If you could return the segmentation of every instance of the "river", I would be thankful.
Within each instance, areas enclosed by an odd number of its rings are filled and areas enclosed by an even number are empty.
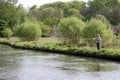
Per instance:
[[[8,46],[4,45],[0,45],[0,80],[120,80],[120,62],[111,61],[107,60],[97,59],[81,57],[77,57],[68,55],[63,55],[52,53],[43,52],[37,51],[24,50],[18,49],[14,49]]]

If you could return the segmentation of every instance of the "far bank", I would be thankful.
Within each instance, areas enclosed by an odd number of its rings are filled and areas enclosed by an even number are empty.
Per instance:
[[[1,38],[0,40],[0,44],[3,44],[11,46],[14,48],[25,49],[29,50],[42,51],[55,53],[60,54],[70,55],[79,56],[89,57],[96,58],[106,59],[111,60],[120,61],[120,50],[118,49],[106,48],[102,48],[102,49],[98,51],[96,48],[97,47],[90,47],[84,46],[80,47],[74,46],[69,47],[69,46],[57,44],[58,43],[54,40],[56,39],[52,39],[52,40],[48,38],[44,39],[43,42],[38,41],[34,42],[21,41],[17,39],[11,39],[9,40]]]

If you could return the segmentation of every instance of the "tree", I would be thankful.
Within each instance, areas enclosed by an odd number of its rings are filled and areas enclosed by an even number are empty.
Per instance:
[[[11,29],[9,28],[5,28],[7,29],[4,29],[2,33],[4,35],[2,36],[8,39],[13,35],[13,33]]]
[[[69,18],[64,18],[60,21],[58,29],[59,35],[59,36],[62,42],[63,40],[64,44],[71,45],[78,45],[80,40],[80,36],[82,33],[82,29],[84,28],[85,24],[83,21],[75,17],[67,17]]]
[[[0,0],[0,2],[8,2],[13,4],[17,4],[18,0]]]
[[[80,14],[79,10],[75,9],[76,8],[72,8],[68,10],[68,12],[67,17],[74,16],[74,17],[78,17],[80,19],[84,19],[82,20],[86,19]]]
[[[108,22],[107,24],[102,21],[98,19],[92,18],[87,24],[85,28],[83,30],[83,37],[86,38],[89,43],[92,44],[93,40],[92,39],[97,35],[95,34],[100,34],[102,38],[103,43],[104,42],[108,42],[111,41],[113,37],[113,33],[110,26],[108,28]]]
[[[67,12],[69,8],[69,3],[68,2],[64,2],[58,1],[58,2],[47,4],[44,5],[40,7],[40,10],[43,9],[50,7],[54,8],[55,9],[61,9],[63,12],[63,16],[66,16]]]
[[[51,18],[54,17],[54,13],[55,9],[51,7],[47,7],[49,8],[42,9],[43,19],[47,18]]]
[[[41,11],[42,17],[42,21],[45,22],[43,23],[52,27],[57,25],[59,21],[63,16],[63,11],[60,9],[55,9],[51,7],[47,8],[46,8]]]
[[[111,16],[111,13],[115,7],[120,5],[120,4],[119,0],[91,0],[88,2],[88,6],[85,6],[87,7],[83,9],[82,12],[82,13],[84,16],[85,17],[88,19],[91,19],[91,17],[94,17],[98,14],[104,15],[109,21],[113,24],[112,22],[114,21],[111,22],[111,18],[110,20]],[[115,22],[116,22],[115,20],[114,24]]]
[[[85,2],[81,1],[74,0],[71,2],[69,2],[69,8],[74,8],[80,11],[81,11],[81,9],[85,8],[86,4]]]
[[[36,40],[41,36],[41,32],[40,25],[36,22],[35,22],[28,21],[24,23],[19,26],[15,31],[15,35],[23,40],[28,41],[32,41]]]
[[[68,17],[68,13],[69,9],[72,9],[73,8],[79,11],[80,12],[86,5],[86,3],[81,1],[78,1],[74,0],[76,1],[66,2],[62,2],[60,1],[56,2],[43,5],[40,7],[40,10],[50,7],[54,8],[55,9],[61,9],[63,12],[63,17]]]
[[[105,23],[108,28],[111,26],[109,21],[108,21],[104,15],[101,15],[99,14],[95,16],[95,19],[101,20],[104,24]]]
[[[120,6],[115,6],[112,10],[107,13],[109,14],[106,14],[107,19],[112,23],[110,24],[117,25],[120,23]]]
[[[21,6],[18,6],[18,7],[14,4],[13,4],[15,0],[3,0],[5,1],[0,1],[0,19],[5,22],[7,23],[7,27],[11,28],[11,29],[15,26],[20,22],[22,21],[21,18],[23,18],[25,13],[25,9],[23,13]]]
[[[12,26],[14,26],[14,23],[16,23],[15,17],[16,19],[16,13],[15,15],[16,11],[16,7],[12,4],[7,2],[0,2],[0,19],[6,21],[7,22],[9,27]]]
[[[41,22],[40,24],[42,33],[41,37],[42,35],[42,37],[46,37],[50,36],[51,32],[52,32],[52,28],[47,25],[46,25]]]
[[[17,9],[16,13],[16,17],[17,23],[18,24],[24,23],[27,19],[27,13],[22,4],[18,5],[19,6],[15,9]]]
[[[7,26],[8,23],[6,21],[2,20],[0,20],[0,32],[4,30]]]
[[[68,16],[76,16],[76,18],[79,14],[79,10],[78,10],[74,8],[70,9],[68,11]]]
[[[120,4],[118,0],[93,0],[88,2],[90,3],[88,4],[91,9],[93,9],[93,11],[98,11],[104,8],[108,8],[111,9],[115,7],[115,6]]]
[[[37,5],[35,5],[31,7],[29,11],[31,12],[31,11],[39,9],[37,7]]]

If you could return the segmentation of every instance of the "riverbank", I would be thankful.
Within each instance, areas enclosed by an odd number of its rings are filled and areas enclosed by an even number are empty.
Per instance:
[[[55,53],[68,55],[81,56],[88,57],[99,58],[113,60],[120,61],[120,50],[118,49],[110,49],[104,48],[98,51],[95,47],[85,47],[87,46],[82,47],[78,47],[74,46],[70,47],[63,45],[59,45],[55,42],[51,43],[53,42],[51,42],[44,44],[44,42],[28,42],[17,40],[18,39],[12,40],[14,39],[8,40],[1,38],[0,40],[0,44],[3,44],[11,46],[14,48],[25,49],[38,51],[42,51]]]

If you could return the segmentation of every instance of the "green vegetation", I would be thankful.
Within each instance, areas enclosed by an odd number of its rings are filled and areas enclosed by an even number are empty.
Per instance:
[[[113,38],[113,33],[110,27],[111,26],[106,26],[109,24],[104,23],[100,20],[98,19],[92,18],[87,24],[83,31],[83,35],[85,39],[86,37],[88,42],[89,41],[92,45],[93,43],[92,44],[93,40],[93,38],[97,35],[95,34],[100,34],[102,38],[102,42],[108,42],[112,40]],[[109,33],[109,34],[108,35],[108,33]]]
[[[120,48],[119,44],[120,44],[119,38],[120,39],[119,33],[120,31],[120,4],[119,0],[92,0],[87,3],[81,1],[61,2],[60,1],[43,5],[38,8],[36,5],[32,6],[28,11],[21,5],[17,5],[17,0],[0,0],[0,37],[4,37],[9,38],[13,35],[15,36],[13,37],[18,37],[14,41],[12,37],[10,40],[4,40],[0,39],[0,42],[3,43],[11,45],[17,47],[30,49],[41,50],[57,52],[70,54],[97,57],[108,58],[115,59],[119,59],[120,55],[120,51],[118,49]],[[100,34],[102,38],[102,50],[98,51],[96,49],[95,43],[92,39],[97,35],[95,34]],[[53,35],[51,36],[56,38],[54,39],[50,39],[51,35]],[[40,39],[41,35],[44,39],[42,38]],[[117,36],[112,34],[117,34]],[[117,26],[119,27],[114,27]]]
[[[13,33],[11,29],[9,28],[5,28],[7,29],[4,29],[2,33],[4,38],[5,36],[8,40],[11,36],[12,38]]]
[[[22,24],[15,30],[15,34],[16,36],[21,38],[22,40],[29,41],[37,40],[41,35],[41,31],[40,27],[37,23],[28,21]]]
[[[53,52],[57,53],[70,55],[81,56],[93,57],[98,58],[108,59],[115,60],[120,60],[120,51],[119,49],[105,48],[104,48],[99,51],[94,47],[86,47],[88,46],[84,47],[80,47],[74,46],[69,47],[65,45],[59,45],[55,43],[58,43],[58,40],[54,38],[46,38],[46,39],[44,38],[40,39],[40,41],[34,42],[30,41],[32,42],[23,41],[19,41],[21,40],[15,38],[15,39],[13,38],[12,40],[0,39],[0,43],[3,43],[11,46],[16,48],[27,49],[40,51],[44,51]],[[39,42],[41,41],[42,39],[42,42]]]
[[[45,37],[49,37],[52,31],[52,28],[49,26],[42,23],[40,23],[41,31],[42,31],[42,35],[40,36]]]
[[[60,21],[58,30],[59,32],[59,36],[64,43],[64,44],[68,45],[72,45],[70,44],[74,45],[78,45],[80,41],[79,42],[80,38],[80,37],[82,33],[82,29],[84,28],[85,24],[83,21],[75,17],[68,17],[70,18],[65,18]]]
[[[12,29],[12,28],[18,24],[22,23],[25,19],[26,15],[26,11],[25,10],[21,5],[17,6],[16,7],[17,1],[18,0],[0,0],[0,23],[1,21],[5,23],[3,25],[4,26],[0,26],[1,27],[5,26],[3,27],[8,27]],[[0,24],[1,25],[3,24]]]

